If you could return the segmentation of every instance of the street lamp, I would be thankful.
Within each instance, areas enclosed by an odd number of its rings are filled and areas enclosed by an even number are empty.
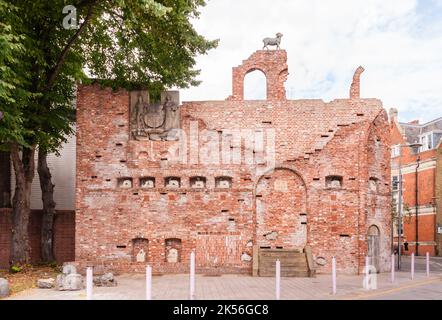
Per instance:
[[[399,208],[398,221],[398,270],[402,269],[401,268],[401,253],[402,223],[402,189],[403,191],[402,184],[402,170],[401,166],[402,152],[402,147],[408,147],[413,148],[422,146],[422,144],[418,143],[415,143],[411,144],[403,144],[399,145],[400,150],[399,153],[399,187],[398,206]]]

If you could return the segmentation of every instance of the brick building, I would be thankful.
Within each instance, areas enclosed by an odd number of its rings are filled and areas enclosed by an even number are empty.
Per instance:
[[[259,50],[233,70],[232,95],[224,101],[179,102],[179,93],[175,91],[163,92],[160,102],[150,101],[147,91],[112,90],[95,85],[82,85],[78,87],[77,107],[76,249],[76,261],[81,265],[93,265],[97,268],[116,271],[143,271],[146,263],[152,264],[155,272],[187,272],[190,252],[195,249],[197,271],[204,272],[256,273],[258,253],[265,249],[310,251],[319,272],[330,272],[332,255],[336,257],[339,272],[361,273],[367,253],[380,271],[389,269],[391,220],[390,207],[390,142],[388,118],[380,100],[359,98],[359,78],[364,68],[357,68],[348,99],[337,99],[327,103],[319,99],[307,100],[286,100],[284,85],[288,72],[287,55],[284,50],[271,51]],[[243,100],[244,76],[254,70],[261,70],[267,78],[267,100]]]
[[[48,165],[51,171],[52,177],[52,181],[55,185],[54,194],[54,200],[56,203],[56,214],[54,220],[54,255],[57,262],[61,263],[74,260],[75,239],[75,167],[76,139],[74,135],[61,147],[59,157],[54,154],[48,155]],[[9,153],[4,152],[0,152],[0,268],[9,268],[9,262],[11,239],[11,202],[14,194],[15,182],[14,171],[11,164]],[[41,246],[41,237],[42,207],[41,192],[38,173],[36,171],[31,188],[31,198],[30,200],[31,212],[28,230],[31,250],[31,263],[34,264],[41,262],[40,248]],[[36,169],[37,167],[37,155],[36,157]]]
[[[432,255],[442,255],[442,228],[442,148],[441,144],[442,132],[442,117],[421,125],[418,120],[407,123],[399,123],[396,109],[390,109],[392,153],[392,191],[394,202],[397,207],[396,211],[399,212],[399,165],[401,166],[402,176],[402,185],[403,239],[401,243],[408,242],[408,250],[402,246],[403,253],[408,255],[416,252],[416,237],[417,235],[418,255],[425,255],[427,251]],[[397,246],[397,224],[394,229],[395,242]],[[406,146],[411,144],[413,147]]]

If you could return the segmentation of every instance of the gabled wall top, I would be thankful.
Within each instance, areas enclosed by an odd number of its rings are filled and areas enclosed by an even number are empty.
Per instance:
[[[286,100],[286,94],[284,84],[287,79],[288,74],[287,53],[285,50],[259,50],[254,53],[246,60],[243,61],[242,65],[233,68],[232,75],[232,95],[227,99],[239,101],[244,100],[244,79],[247,74],[256,70],[262,71],[266,77],[267,81],[267,100],[277,101]]]

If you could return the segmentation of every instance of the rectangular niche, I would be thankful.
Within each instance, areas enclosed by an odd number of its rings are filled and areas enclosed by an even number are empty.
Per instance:
[[[215,184],[216,188],[221,188],[225,189],[233,187],[232,186],[232,178],[230,177],[223,176],[221,177],[216,177],[215,180]]]
[[[144,177],[140,178],[140,187],[144,189],[148,189],[156,187],[155,186],[155,177]]]
[[[129,177],[121,177],[123,178],[118,178],[117,183],[118,188],[127,189],[132,188],[133,184],[133,179]]]
[[[375,177],[370,177],[369,180],[369,190],[372,192],[377,192],[378,190],[378,179]]]
[[[336,175],[326,176],[326,187],[329,188],[342,188],[343,182],[343,177],[341,176]]]
[[[200,189],[202,188],[206,188],[206,183],[207,179],[204,177],[200,176],[190,177],[190,187],[192,188],[196,188]]]
[[[181,179],[178,177],[166,177],[164,183],[166,188],[179,188],[181,185]]]
[[[139,262],[144,263],[142,262],[147,262],[148,248],[148,239],[142,238],[135,238],[133,239],[132,240],[132,261],[135,262]]]
[[[181,239],[174,238],[170,238],[165,240],[165,261],[169,263],[177,263],[181,261],[181,254],[182,246]]]

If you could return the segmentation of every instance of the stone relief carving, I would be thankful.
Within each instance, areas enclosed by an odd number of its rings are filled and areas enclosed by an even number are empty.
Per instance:
[[[167,140],[171,141],[179,139],[180,120],[179,91],[169,91],[161,93],[161,102],[153,104],[149,103],[149,97],[147,91],[131,91],[131,134],[133,139],[138,140],[154,140],[152,141]]]
[[[141,249],[136,256],[136,262],[145,262],[145,253],[143,249]]]
[[[231,188],[231,184],[232,182],[230,178],[226,177],[216,178],[216,188]]]
[[[200,177],[195,177],[191,179],[191,187],[194,188],[205,188],[206,184],[206,182],[204,178]]]
[[[170,248],[167,255],[167,262],[171,263],[175,263],[178,262],[178,250],[174,248]]]
[[[179,178],[171,177],[170,178],[166,178],[166,188],[179,188],[180,186],[180,180]]]
[[[141,188],[154,188],[155,186],[155,179],[153,178],[143,178],[139,180],[141,181],[140,182]]]
[[[132,180],[129,178],[123,178],[118,181],[118,187],[126,189],[132,188]]]

